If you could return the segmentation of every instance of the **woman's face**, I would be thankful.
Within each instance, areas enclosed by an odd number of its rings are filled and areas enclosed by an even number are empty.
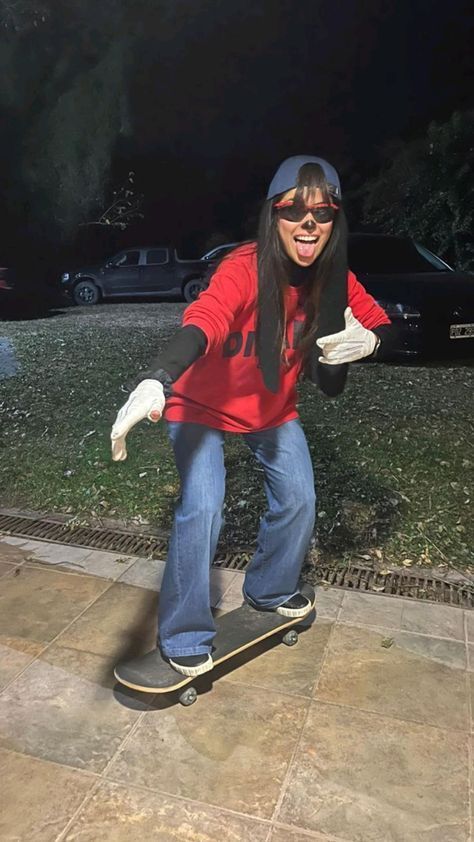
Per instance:
[[[333,225],[332,221],[325,223],[316,222],[309,211],[300,222],[294,222],[280,218],[277,223],[280,238],[286,253],[297,265],[305,267],[312,265],[322,252],[331,236]],[[310,190],[304,192],[304,202],[310,206],[324,201],[321,189]],[[296,187],[286,192],[280,201],[292,200],[296,193]]]

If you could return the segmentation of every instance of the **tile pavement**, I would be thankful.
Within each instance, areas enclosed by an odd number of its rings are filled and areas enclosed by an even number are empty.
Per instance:
[[[0,535],[0,840],[151,842],[246,840],[284,842],[309,839],[325,842],[466,842],[471,838],[474,672],[474,614],[460,609],[368,594],[321,588],[317,596],[318,621],[301,633],[297,647],[261,645],[250,658],[244,655],[217,669],[215,679],[201,678],[199,702],[186,709],[172,697],[145,696],[116,686],[111,669],[117,660],[153,647],[157,603],[164,563]],[[211,599],[217,610],[230,610],[241,603],[242,573],[212,570]]]

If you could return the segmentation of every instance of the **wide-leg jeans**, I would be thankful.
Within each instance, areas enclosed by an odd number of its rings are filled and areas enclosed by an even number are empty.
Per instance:
[[[165,657],[211,653],[215,628],[210,605],[210,569],[215,554],[222,522],[222,513],[225,491],[224,432],[204,425],[185,422],[168,422],[167,426],[181,482],[181,495],[176,509],[160,596],[158,642]],[[268,508],[260,523],[256,551],[246,571],[243,594],[247,601],[257,607],[270,609],[282,604],[297,592],[302,564],[313,533],[315,514],[315,495],[313,469],[305,436],[300,421],[296,419],[267,430],[241,434],[263,469]]]

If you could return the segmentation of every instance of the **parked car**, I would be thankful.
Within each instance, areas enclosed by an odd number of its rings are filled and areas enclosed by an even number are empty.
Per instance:
[[[444,261],[422,245],[408,238],[373,234],[351,234],[349,240],[349,266],[364,286],[384,308],[397,330],[396,356],[408,358],[423,353],[439,355],[450,354],[474,355],[474,274],[454,270]]]
[[[348,255],[349,266],[367,290],[383,307],[395,326],[397,335],[393,355],[400,358],[415,357],[425,352],[443,355],[447,352],[468,355],[474,354],[474,275],[467,272],[455,271],[444,261],[422,245],[408,238],[377,234],[354,233],[349,236]],[[209,282],[219,260],[240,243],[231,243],[217,248],[202,257],[208,261],[208,270],[204,279]]]
[[[233,242],[220,245],[207,252],[201,257],[201,261],[205,261],[209,264],[214,264],[232,250],[242,244],[238,242]]]
[[[4,266],[0,266],[0,320],[8,318],[9,319],[16,296],[12,277],[12,273],[10,269]]]
[[[233,242],[220,245],[207,252],[201,257],[201,261],[205,264],[203,279],[205,284],[208,285],[218,263],[229,253],[234,249],[243,244],[240,242]]]
[[[13,289],[12,282],[11,272],[8,267],[0,267],[0,291],[5,292],[9,291]]]
[[[61,277],[61,285],[64,291],[71,295],[75,303],[81,305],[93,305],[101,300],[116,297],[181,296],[187,301],[193,301],[206,285],[202,279],[205,267],[200,260],[181,260],[174,249],[163,247],[134,247],[122,251],[102,263],[84,267],[72,272],[64,272]]]

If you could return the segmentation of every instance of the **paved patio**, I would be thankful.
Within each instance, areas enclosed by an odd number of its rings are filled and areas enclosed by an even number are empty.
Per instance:
[[[471,748],[474,651],[474,612],[382,596],[320,589],[317,596],[318,621],[301,636],[297,647],[274,646],[221,670],[213,686],[205,676],[197,703],[185,709],[172,697],[148,697],[116,686],[111,672],[115,661],[153,646],[156,603],[163,562],[0,536],[0,838],[1,842],[72,840],[99,842],[192,842],[294,842],[305,839],[332,842],[460,842],[471,839]],[[242,573],[214,570],[212,585],[213,604],[223,612],[239,605]]]

